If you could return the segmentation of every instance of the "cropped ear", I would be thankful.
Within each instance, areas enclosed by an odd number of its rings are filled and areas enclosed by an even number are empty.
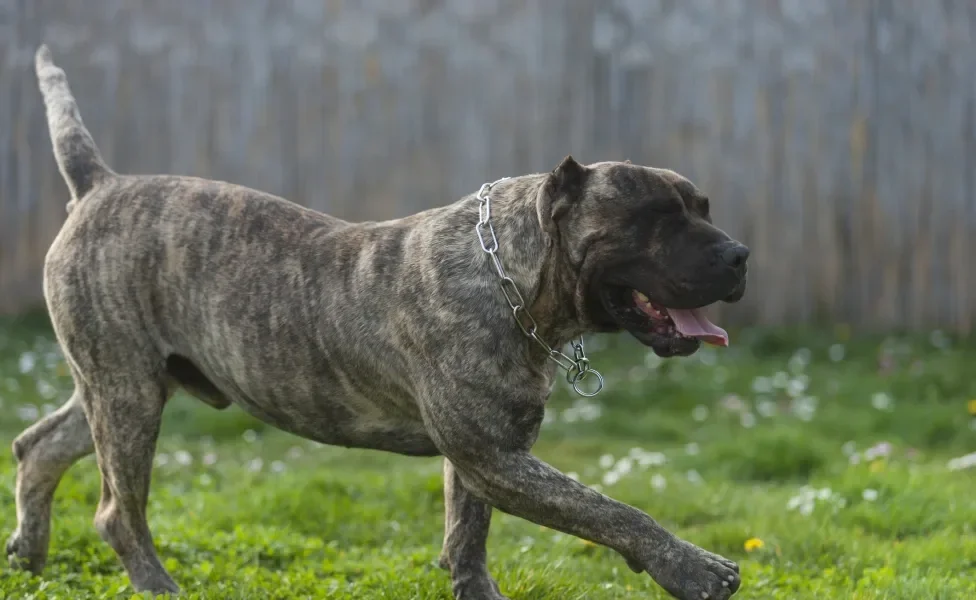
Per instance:
[[[586,180],[589,175],[590,169],[579,163],[571,156],[567,156],[549,175],[539,191],[537,199],[537,212],[540,225],[545,233],[552,239],[556,239],[558,234],[557,221],[569,211],[575,202],[580,199]]]

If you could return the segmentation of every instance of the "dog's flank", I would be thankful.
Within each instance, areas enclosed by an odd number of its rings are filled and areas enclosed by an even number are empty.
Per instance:
[[[70,212],[76,203],[88,193],[102,180],[114,174],[104,161],[90,133],[84,125],[75,99],[71,92],[64,71],[53,63],[51,53],[47,45],[41,45],[35,55],[35,67],[46,110],[48,124],[58,166],[69,188],[72,198],[66,209]]]

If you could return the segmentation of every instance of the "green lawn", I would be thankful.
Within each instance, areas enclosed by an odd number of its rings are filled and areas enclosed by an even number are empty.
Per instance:
[[[976,347],[940,334],[848,340],[843,327],[835,331],[734,331],[731,349],[706,349],[691,358],[660,361],[623,336],[593,339],[593,362],[607,377],[607,389],[593,401],[583,402],[562,387],[553,397],[537,455],[614,497],[641,508],[690,541],[740,561],[743,584],[735,598],[932,600],[976,597],[976,469],[953,459],[976,451]],[[176,397],[167,409],[148,512],[161,557],[188,598],[450,599],[449,576],[435,566],[442,535],[443,509],[440,459],[415,459],[325,447],[265,428],[235,408],[220,413],[190,398]],[[496,512],[489,542],[489,566],[507,595],[524,600],[667,598],[648,576],[633,574],[613,552]],[[114,598],[131,594],[118,560],[91,526],[100,486],[91,456],[69,471],[57,493],[49,564],[40,578],[6,569],[0,581],[0,598]],[[14,464],[8,444],[26,424],[66,399],[71,384],[43,321],[0,322],[0,523],[4,538],[14,527]]]

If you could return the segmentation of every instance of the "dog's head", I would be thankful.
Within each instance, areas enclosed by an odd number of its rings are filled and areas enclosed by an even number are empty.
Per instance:
[[[624,329],[661,356],[689,355],[697,351],[701,341],[727,346],[727,333],[707,320],[702,309],[717,302],[737,302],[745,293],[748,249],[711,223],[708,198],[693,183],[672,171],[616,162],[600,163],[584,166],[568,156],[549,176],[538,194],[537,207],[541,225],[566,257],[575,276],[573,295],[578,310],[590,330],[611,332]]]

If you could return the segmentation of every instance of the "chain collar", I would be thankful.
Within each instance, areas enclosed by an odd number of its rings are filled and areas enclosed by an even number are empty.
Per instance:
[[[495,185],[510,178],[506,177],[490,183],[483,184],[476,196],[479,201],[479,218],[476,231],[482,250],[489,255],[500,279],[500,287],[511,309],[516,322],[523,333],[542,347],[550,359],[566,372],[567,381],[580,396],[591,397],[597,395],[604,387],[604,377],[596,370],[590,367],[589,359],[585,355],[582,335],[572,342],[574,355],[572,358],[559,350],[553,348],[539,336],[537,323],[529,312],[524,299],[514,280],[508,276],[498,256],[499,244],[491,222],[491,201],[489,193]],[[591,374],[596,378],[597,386],[591,393],[579,387]]]

